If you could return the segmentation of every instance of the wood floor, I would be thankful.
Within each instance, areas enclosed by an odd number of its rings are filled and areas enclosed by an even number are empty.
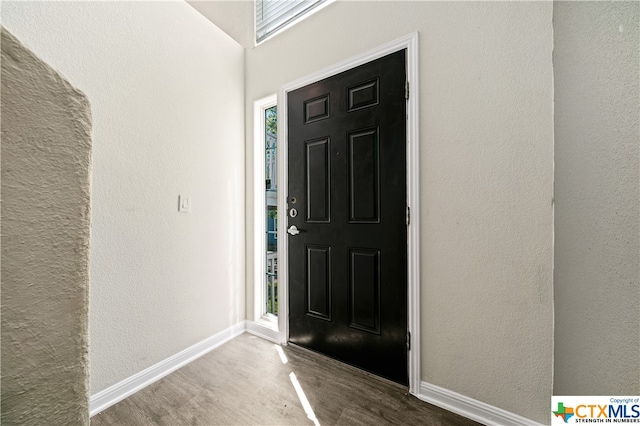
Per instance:
[[[248,334],[243,334],[92,418],[90,426],[121,425],[316,425],[417,425],[456,426],[479,425],[474,422],[426,403],[408,394],[406,389],[313,353],[294,347],[282,347]]]

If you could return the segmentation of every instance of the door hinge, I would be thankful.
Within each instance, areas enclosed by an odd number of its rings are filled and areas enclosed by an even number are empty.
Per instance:
[[[411,207],[407,206],[406,211],[406,225],[409,226],[410,224],[410,208]]]
[[[409,100],[409,92],[410,94],[409,87],[409,81],[405,81],[405,99]]]
[[[411,350],[411,335],[409,331],[407,331],[407,341],[406,346],[407,344],[407,350]]]

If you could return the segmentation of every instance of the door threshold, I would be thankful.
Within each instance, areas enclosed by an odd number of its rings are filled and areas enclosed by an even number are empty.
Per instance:
[[[290,342],[288,342],[286,347],[292,349],[308,359],[312,359],[328,363],[338,368],[348,371],[357,373],[380,381],[393,386],[409,393],[409,386],[401,384],[381,376],[375,374],[352,365],[336,359],[329,356]]]

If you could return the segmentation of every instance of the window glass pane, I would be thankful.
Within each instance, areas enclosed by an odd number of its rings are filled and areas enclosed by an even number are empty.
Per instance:
[[[277,134],[277,107],[266,109],[264,118],[265,122],[265,178],[266,204],[265,208],[266,226],[266,270],[265,313],[268,314],[277,315],[277,273],[278,269],[277,260],[277,226],[278,222],[277,213],[277,160],[276,154]]]

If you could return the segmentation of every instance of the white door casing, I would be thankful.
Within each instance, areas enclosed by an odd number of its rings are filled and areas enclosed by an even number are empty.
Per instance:
[[[419,394],[421,378],[420,369],[420,241],[419,168],[419,161],[418,42],[418,33],[413,33],[389,43],[284,85],[280,88],[278,110],[287,112],[287,93],[289,92],[403,49],[407,49],[407,75],[409,91],[407,106],[407,205],[410,210],[410,219],[407,231],[408,249],[407,267],[408,291],[408,327],[411,337],[411,345],[409,353],[409,391],[415,395]],[[286,345],[288,340],[288,239],[286,233],[287,224],[283,221],[278,228],[279,254],[278,300],[279,298],[278,329],[280,343]],[[288,181],[288,167],[285,155],[278,155],[278,217],[284,217],[287,211]],[[287,113],[278,115],[278,144],[279,152],[288,153]]]

